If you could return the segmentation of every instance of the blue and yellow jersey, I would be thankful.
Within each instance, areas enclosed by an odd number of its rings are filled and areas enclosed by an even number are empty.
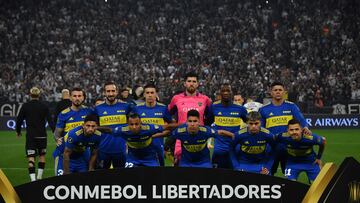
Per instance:
[[[269,148],[267,148],[271,145],[274,145],[275,137],[274,135],[270,133],[267,129],[263,128],[260,129],[259,133],[255,134],[250,134],[252,133],[248,132],[248,128],[243,128],[235,134],[235,137],[233,142],[233,146],[240,145],[239,158],[240,162],[242,161],[240,160],[251,162],[258,162],[265,159],[266,158],[268,158],[269,153]]]
[[[286,151],[288,155],[288,161],[291,162],[314,162],[316,158],[316,155],[313,149],[314,144],[315,145],[321,145],[325,144],[326,141],[324,137],[317,135],[313,133],[312,135],[302,135],[302,138],[298,141],[294,140],[287,132],[283,133],[276,136],[277,141],[284,144],[286,147]]]
[[[116,104],[110,105],[105,102],[95,107],[95,112],[99,119],[100,126],[105,126],[114,129],[120,125],[123,125],[127,123],[126,116],[131,110],[130,104],[118,100]],[[111,153],[125,153],[126,149],[125,145],[125,141],[120,137],[115,137],[108,134],[104,134],[101,142],[99,148],[102,152]]]
[[[155,151],[152,145],[152,135],[163,131],[162,126],[149,124],[142,124],[140,132],[137,134],[133,134],[129,129],[128,125],[120,126],[115,128],[113,132],[113,136],[119,136],[123,138],[128,146],[128,150],[127,161],[130,162],[134,162],[138,164],[142,164],[146,165],[146,163],[150,162],[154,162],[158,163],[158,159]]]
[[[218,136],[215,130],[207,126],[201,126],[197,134],[193,135],[188,133],[187,128],[187,124],[183,124],[173,130],[171,134],[171,138],[180,140],[182,145],[182,152],[181,156],[180,165],[181,166],[189,164],[198,164],[200,165],[204,163],[210,163],[210,153],[207,147],[207,140],[212,137]]]
[[[171,123],[172,119],[172,118],[168,110],[166,105],[157,102],[155,106],[153,107],[149,107],[144,103],[139,104],[132,110],[136,113],[139,114],[142,123],[147,124],[163,125],[166,123]]]
[[[214,123],[213,125],[215,130],[226,130],[235,133],[239,131],[241,126],[242,127],[245,125],[244,122],[246,119],[247,114],[247,110],[243,106],[233,103],[228,106],[224,106],[221,101],[217,101],[211,105],[210,112],[209,114]],[[230,144],[232,140],[230,137],[216,136],[215,139],[215,151],[228,152]]]
[[[89,108],[85,106],[83,106],[77,111],[72,110],[70,107],[69,107],[62,111],[58,116],[56,127],[57,128],[59,128],[64,129],[63,134],[63,136],[68,132],[76,127],[81,126],[84,122],[84,120],[87,115],[92,113],[92,110]]]
[[[73,151],[70,157],[76,159],[84,154],[87,149],[87,147],[90,147],[96,149],[99,145],[101,138],[102,133],[99,131],[95,131],[95,133],[91,135],[87,136],[84,135],[84,131],[82,126],[78,126],[67,133],[64,138],[65,147],[72,150]]]
[[[288,121],[294,118],[295,118],[300,121],[302,127],[308,127],[308,125],[304,117],[300,111],[296,104],[293,103],[288,101],[284,101],[281,105],[277,106],[276,106],[271,103],[265,105],[259,109],[259,113],[260,113],[262,118],[261,123],[262,121],[262,126],[269,130],[271,133],[276,134],[283,133],[287,131],[287,127]]]
[[[60,128],[64,130],[63,131],[62,136],[64,136],[71,130],[77,127],[82,125],[84,122],[85,117],[89,114],[93,113],[92,109],[89,108],[85,106],[83,106],[77,111],[73,110],[69,107],[64,110],[60,113],[59,113],[57,121],[56,128]],[[63,156],[62,155],[64,151],[65,147],[64,141],[61,145],[57,146],[53,154],[54,157],[61,156]]]

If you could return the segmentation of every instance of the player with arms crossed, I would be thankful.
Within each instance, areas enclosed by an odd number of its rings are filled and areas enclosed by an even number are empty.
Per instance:
[[[238,162],[234,167],[237,170],[245,171],[249,172],[265,174],[270,174],[270,169],[272,165],[271,148],[275,146],[275,136],[266,129],[261,127],[261,117],[259,113],[254,111],[247,114],[247,126],[239,131],[235,136],[232,146],[234,149],[239,143],[240,147],[240,150],[237,158]]]
[[[207,142],[209,138],[221,135],[222,136],[234,137],[233,133],[223,130],[215,130],[207,126],[202,126],[200,123],[200,115],[198,111],[194,110],[190,110],[187,114],[187,122],[173,130],[170,136],[170,139],[177,139],[181,141],[182,152],[181,157],[179,164],[180,167],[196,167],[213,168],[210,159],[210,152],[207,146]],[[155,135],[153,137],[163,136],[161,135]]]
[[[109,127],[113,129],[121,125],[126,124],[126,116],[131,110],[130,105],[117,99],[118,93],[118,89],[117,85],[113,82],[106,82],[104,88],[105,102],[96,106],[95,109],[95,114],[99,116],[100,126],[104,126]],[[125,140],[118,136],[116,137],[106,133],[103,134],[102,140],[99,147],[98,164],[99,167],[105,169],[109,169],[112,165],[114,168],[125,167],[126,157],[126,147]]]
[[[209,120],[214,122],[214,130],[226,130],[235,133],[239,131],[241,126],[246,119],[247,112],[245,108],[242,106],[233,102],[232,99],[232,92],[231,88],[229,84],[223,84],[220,91],[221,99],[220,101],[215,102],[211,106],[209,116]],[[215,168],[225,168],[232,169],[233,165],[230,154],[231,147],[230,146],[232,139],[229,137],[219,136],[214,137],[214,151],[212,157],[212,162]]]
[[[98,146],[101,140],[101,132],[96,129],[99,123],[97,115],[90,114],[85,117],[83,125],[75,128],[68,132],[64,137],[65,147],[63,158],[64,174],[68,174],[70,173],[91,171],[95,169]],[[88,147],[92,148],[91,153],[91,157],[89,158],[87,150]]]
[[[156,101],[157,91],[155,85],[151,84],[147,84],[144,88],[145,103],[141,103],[136,106],[133,111],[139,115],[141,119],[141,123],[146,124],[162,125],[169,124],[175,126],[176,121],[172,119],[172,118],[168,110],[166,105],[163,104]],[[156,150],[159,162],[160,162],[160,166],[164,166],[164,140],[161,136],[161,138],[156,138],[153,140],[153,144]]]
[[[204,116],[207,114],[211,104],[211,99],[205,95],[202,94],[196,91],[199,86],[197,74],[191,72],[186,74],[184,78],[185,82],[184,81],[185,92],[175,95],[168,106],[169,111],[173,115],[177,115],[177,121],[180,125],[187,121],[187,112],[190,110],[194,110],[198,111],[200,115],[199,118],[200,124],[203,125],[204,123]],[[181,142],[177,141],[175,146],[174,157],[174,165],[177,165],[181,156]]]
[[[294,118],[300,121],[300,123],[303,128],[305,134],[311,135],[311,131],[309,130],[308,125],[304,117],[297,106],[297,105],[291,102],[284,99],[285,89],[283,84],[279,82],[275,82],[271,84],[271,90],[272,102],[263,106],[259,110],[262,120],[262,126],[269,130],[274,135],[288,131],[287,130],[287,125],[290,120]],[[280,161],[283,174],[284,172],[286,161],[286,153],[285,148],[283,144],[278,144],[275,150],[274,157],[274,163],[271,170],[273,176],[276,172]]]
[[[277,141],[286,144],[286,151],[288,155],[288,159],[286,164],[285,175],[288,179],[293,180],[297,180],[298,176],[300,172],[305,171],[308,177],[310,183],[313,182],[319,173],[322,166],[321,158],[325,147],[326,140],[324,137],[314,134],[310,135],[304,134],[304,133],[299,121],[295,119],[293,119],[288,122],[288,128],[287,132],[277,135]],[[319,145],[319,149],[316,155],[312,146]]]
[[[85,92],[80,88],[73,88],[70,93],[71,106],[62,111],[58,116],[56,127],[54,134],[55,141],[57,146],[53,154],[55,161],[55,175],[59,176],[63,174],[63,155],[65,147],[63,140],[64,136],[71,130],[83,124],[84,120],[87,115],[92,113],[91,109],[83,105],[85,98]],[[88,155],[90,156],[90,152],[91,151],[87,150]]]

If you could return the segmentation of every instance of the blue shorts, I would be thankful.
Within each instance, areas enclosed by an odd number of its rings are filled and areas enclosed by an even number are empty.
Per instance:
[[[55,176],[59,176],[63,175],[63,156],[61,155],[57,156],[55,158]]]
[[[193,163],[188,163],[184,161],[181,158],[179,165],[181,167],[188,167],[203,168],[212,168],[212,164],[209,162]]]
[[[233,167],[232,158],[231,160],[230,152],[226,152],[222,151],[214,150],[212,157],[212,163],[215,169],[216,168],[221,168],[228,169],[232,169]]]
[[[155,149],[160,165],[160,166],[164,166],[165,165],[164,158],[165,157],[164,150],[164,139],[162,138],[154,138],[153,141],[153,146]]]
[[[70,159],[70,172],[72,173],[83,172],[87,172],[89,169],[89,157],[85,155],[75,159]]]
[[[258,162],[251,162],[243,160],[239,160],[239,162],[237,166],[235,166],[236,171],[237,170],[249,172],[256,173],[260,174],[260,173],[262,170],[262,168],[267,168],[269,172],[269,175],[271,175],[271,166],[273,163],[273,159],[269,159],[271,160],[266,160]]]
[[[144,161],[138,160],[133,160],[129,159],[129,161],[128,159],[125,165],[125,168],[142,167],[156,167],[160,166],[158,161],[156,160],[142,160]]]
[[[122,153],[107,153],[99,150],[98,152],[97,161],[97,168],[104,169],[109,169],[111,165],[111,163],[114,168],[123,168],[125,167],[126,157],[125,157],[126,155]]]
[[[306,172],[307,175],[310,182],[314,181],[319,173],[320,172],[320,168],[318,164],[314,164],[313,162],[305,163],[300,163],[290,162],[288,161],[286,165],[285,174],[286,177],[291,180],[297,180],[300,173],[302,172]]]

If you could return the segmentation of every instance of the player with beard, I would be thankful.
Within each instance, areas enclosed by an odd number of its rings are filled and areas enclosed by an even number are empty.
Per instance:
[[[70,94],[70,98],[72,103],[71,106],[62,111],[59,115],[57,121],[56,128],[54,134],[55,141],[57,146],[52,156],[55,158],[55,175],[59,176],[63,174],[63,155],[65,147],[63,137],[71,130],[79,126],[83,125],[84,120],[87,115],[92,113],[91,109],[83,105],[85,98],[85,92],[80,88],[73,88]],[[90,152],[87,150],[87,152],[90,157]]]
[[[211,103],[211,99],[205,95],[198,92],[197,89],[199,86],[198,78],[197,74],[191,72],[186,74],[184,78],[184,82],[185,92],[175,95],[168,106],[169,112],[173,115],[177,115],[177,120],[178,124],[186,123],[187,119],[187,112],[191,110],[195,110],[199,112],[200,116],[199,117],[199,121],[201,125],[204,125],[204,118],[208,113]],[[177,139],[174,152],[174,165],[177,165],[181,157],[181,142]]]
[[[240,127],[246,119],[247,113],[246,109],[242,106],[232,101],[232,92],[231,88],[229,84],[222,84],[220,92],[221,100],[216,102],[211,105],[210,112],[209,116],[210,120],[214,122],[213,126],[215,130],[225,130],[234,133],[238,132],[240,129]],[[232,169],[233,167],[232,161],[230,155],[230,146],[232,139],[229,137],[219,136],[215,136],[214,149],[212,160],[213,166],[216,168],[225,168]]]
[[[118,93],[118,89],[117,85],[113,82],[106,82],[104,88],[105,102],[96,106],[95,109],[95,113],[99,118],[100,126],[108,127],[114,129],[120,125],[126,124],[126,116],[131,110],[130,104],[124,102],[117,99]],[[109,133],[105,133],[102,137],[99,147],[98,160],[97,158],[98,167],[106,169],[110,168],[112,164],[113,168],[125,167],[126,157],[126,143],[124,139],[118,136],[113,136]]]

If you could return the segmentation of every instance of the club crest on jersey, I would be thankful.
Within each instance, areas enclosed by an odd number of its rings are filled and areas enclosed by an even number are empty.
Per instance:
[[[198,102],[198,106],[201,107],[202,106],[202,102]]]

